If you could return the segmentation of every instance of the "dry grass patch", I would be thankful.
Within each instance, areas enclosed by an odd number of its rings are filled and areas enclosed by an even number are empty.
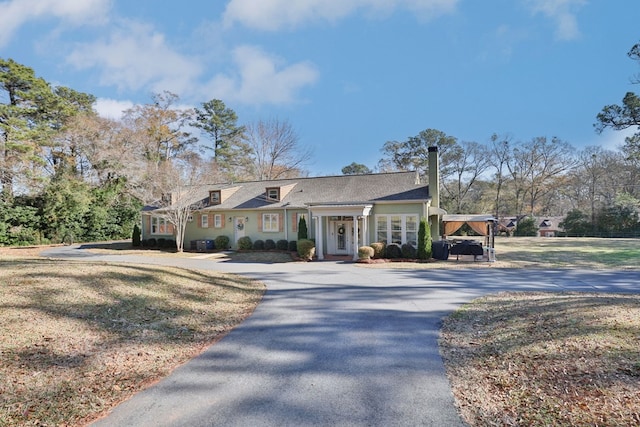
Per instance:
[[[240,277],[218,273],[159,267],[30,259],[16,259],[0,258],[0,399],[0,426],[31,425],[77,425],[92,419],[150,383],[166,375],[178,365],[186,361],[220,338],[249,315],[261,299],[265,288],[262,284]]]
[[[481,298],[463,307],[445,319],[440,345],[457,404],[465,420],[472,426],[511,426],[534,425],[556,426],[573,425],[625,426],[640,425],[640,296],[569,293],[504,293]]]

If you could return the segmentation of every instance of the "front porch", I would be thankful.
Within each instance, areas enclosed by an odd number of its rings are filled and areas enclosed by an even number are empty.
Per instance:
[[[352,205],[325,205],[310,205],[309,210],[314,222],[316,241],[316,255],[318,260],[324,260],[325,256],[349,258],[355,261],[358,259],[358,246],[369,245],[369,217],[372,208],[372,204]]]

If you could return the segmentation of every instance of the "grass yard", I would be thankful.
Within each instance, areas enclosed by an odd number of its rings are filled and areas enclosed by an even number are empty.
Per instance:
[[[459,309],[444,320],[440,344],[440,348],[458,407],[466,422],[473,426],[554,426],[577,425],[604,426],[640,426],[640,295],[529,293],[502,293],[481,298]],[[640,270],[640,239],[552,238],[497,238],[496,242],[497,266],[512,268],[567,268]]]
[[[239,277],[217,273],[157,267],[18,258],[14,254],[10,257],[0,255],[0,401],[0,426],[73,426],[85,423],[151,383],[165,376],[174,368],[200,353],[247,317],[260,301],[265,289],[262,284]]]
[[[481,298],[463,307],[444,320],[440,347],[459,410],[470,426],[640,426],[640,295],[630,295],[527,293],[506,293]]]

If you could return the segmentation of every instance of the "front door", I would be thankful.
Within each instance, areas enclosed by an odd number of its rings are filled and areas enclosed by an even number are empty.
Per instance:
[[[329,248],[329,251],[337,255],[347,255],[353,253],[352,242],[353,229],[352,228],[352,222],[344,221],[332,221],[330,227],[332,248]]]
[[[235,217],[234,220],[234,235],[235,239],[233,243],[232,241],[232,246],[235,246],[240,238],[245,236],[245,218],[243,217]]]

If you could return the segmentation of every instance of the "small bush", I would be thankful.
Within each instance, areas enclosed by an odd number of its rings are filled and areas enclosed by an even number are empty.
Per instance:
[[[141,246],[141,232],[140,228],[137,223],[136,225],[135,223],[132,234],[132,245],[133,247],[137,247]]]
[[[292,252],[297,252],[297,241],[289,241],[288,244],[288,250]]]
[[[416,258],[417,250],[411,245],[407,243],[406,243],[401,246],[402,257],[406,259],[414,259]]]
[[[402,258],[402,250],[400,245],[395,243],[390,243],[392,244],[387,245],[385,251],[385,257],[391,259],[397,259]]]
[[[177,245],[175,240],[171,239],[164,239],[164,240],[161,246],[160,246],[160,242],[158,242],[160,247],[163,248],[168,249],[177,249]]]
[[[286,251],[288,248],[288,241],[283,239],[276,241],[276,248],[281,251]]]
[[[371,259],[374,255],[374,249],[370,246],[362,246],[358,248],[358,258],[361,259]]]
[[[166,239],[164,238],[158,238],[157,241],[157,245],[159,248],[163,248],[165,247],[165,243]]]
[[[147,248],[145,247],[149,247],[149,243],[147,239],[143,239],[141,242],[141,246]]]
[[[224,235],[220,235],[215,238],[214,242],[215,248],[222,250],[225,250],[229,248],[230,238]]]
[[[312,260],[315,253],[315,244],[313,241],[306,239],[302,239],[297,242],[297,249],[299,257],[303,259],[308,261]]]
[[[149,238],[147,242],[148,243],[148,247],[150,247],[152,248],[157,246],[157,240],[154,238]]]
[[[266,239],[268,240],[265,240],[264,247],[265,250],[273,250],[276,248],[276,244],[274,240],[270,239]]]
[[[373,248],[374,252],[373,258],[378,258],[376,259],[383,258],[385,255],[385,251],[386,247],[385,243],[381,242],[375,242],[369,246]]]
[[[265,248],[265,243],[263,240],[259,239],[257,239],[253,244],[253,249],[256,250],[264,250]]]
[[[249,250],[253,248],[253,243],[250,237],[249,236],[246,236],[239,238],[237,242],[238,248],[238,249],[243,250]]]

